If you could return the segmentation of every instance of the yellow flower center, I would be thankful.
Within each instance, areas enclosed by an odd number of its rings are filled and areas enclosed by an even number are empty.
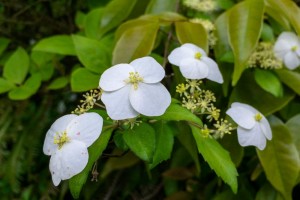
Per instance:
[[[297,46],[293,46],[291,49],[293,51],[295,51],[299,48]]]
[[[196,52],[194,56],[196,59],[200,60],[202,56],[203,55],[199,52]]]
[[[139,87],[138,86],[139,82],[142,82],[143,80],[143,79],[139,74],[138,72],[129,72],[129,80],[127,82],[132,84],[135,90]]]
[[[257,113],[254,118],[255,118],[256,121],[259,122],[262,120],[263,116],[259,113]]]
[[[64,132],[60,134],[61,133],[56,133],[56,136],[54,136],[54,144],[57,144],[58,145],[58,149],[61,149],[64,144],[70,141],[70,139],[67,135],[67,133],[65,130]]]

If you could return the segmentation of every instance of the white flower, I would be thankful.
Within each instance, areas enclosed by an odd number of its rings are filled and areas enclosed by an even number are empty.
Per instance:
[[[219,70],[218,66],[215,61],[210,58],[206,55],[205,51],[194,44],[187,43],[182,45],[182,46],[175,49],[174,49],[168,57],[169,62],[174,65],[179,66],[181,72],[184,77],[188,79],[201,79],[206,78],[213,81],[220,83],[223,83],[223,79],[222,75]]]
[[[84,169],[87,164],[89,155],[87,149],[99,136],[101,132],[103,123],[103,119],[98,114],[94,113],[87,113],[80,115],[70,114],[61,117],[54,122],[48,131],[44,143],[43,150],[44,154],[51,156],[50,161],[50,166],[49,166],[52,177],[52,181],[56,187],[62,181],[70,178],[79,173]]]
[[[278,59],[282,60],[286,67],[292,70],[299,66],[300,64],[300,39],[298,36],[291,32],[285,32],[281,33],[276,42],[274,46],[274,53],[277,58],[278,56]]]
[[[230,109],[227,110],[226,114],[230,116],[238,125],[237,132],[238,136],[238,140],[241,146],[255,146],[261,150],[265,149],[266,143],[266,139],[271,140],[272,138],[272,132],[269,123],[265,117],[258,111],[254,108],[246,104],[238,103],[233,103]]]
[[[160,82],[165,77],[165,72],[162,66],[151,57],[144,57],[135,60],[128,64],[118,64],[106,70],[102,75],[99,82],[99,86],[102,88],[103,92],[101,99],[105,105],[109,117],[115,120],[119,120],[133,118],[141,114],[148,116],[158,116],[163,114],[171,102],[171,97],[168,91]]]

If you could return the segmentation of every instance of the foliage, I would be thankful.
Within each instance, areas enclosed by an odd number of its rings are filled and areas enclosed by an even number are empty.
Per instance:
[[[0,1],[0,95],[0,199],[66,199],[70,197],[84,199],[239,199],[299,199],[300,167],[299,129],[300,119],[300,69],[288,70],[275,60],[273,65],[264,68],[263,61],[275,56],[268,54],[280,32],[291,31],[300,34],[299,6],[291,0],[206,0],[214,5],[211,10],[205,10],[201,3],[194,5],[192,0],[108,0],[101,1],[32,0],[22,1]],[[104,71],[113,65],[130,62],[144,56],[152,56],[164,67],[166,74],[163,82],[173,97],[171,104],[163,115],[154,117],[142,116],[135,121],[125,120],[117,122],[109,119],[105,110],[88,100],[89,94],[98,97],[99,78]],[[45,134],[53,121],[63,114],[86,112],[87,110],[99,113],[104,118],[104,128],[99,139],[89,148],[89,162],[84,170],[56,188],[52,184],[48,166],[49,158],[41,153]],[[230,126],[233,122],[224,115],[231,103],[236,101],[246,103],[256,108],[269,119],[274,137],[263,151],[251,147],[241,148],[237,142],[236,131],[232,130],[221,134],[219,129],[223,122]],[[185,81],[177,67],[168,63],[167,57],[173,49],[185,43],[192,43],[200,47],[217,62],[225,82],[221,85],[205,79],[198,85],[201,89],[191,89],[193,83]],[[206,91],[213,91],[208,108],[190,108],[186,105],[190,96],[204,95]],[[179,93],[180,86],[185,88],[183,92]],[[207,20],[213,25],[209,30]],[[85,92],[82,100],[80,92]]]

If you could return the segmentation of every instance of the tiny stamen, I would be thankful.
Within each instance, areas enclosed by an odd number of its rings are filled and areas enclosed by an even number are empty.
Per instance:
[[[263,116],[259,113],[258,112],[255,116],[255,120],[258,122],[262,120]]]
[[[194,56],[196,59],[200,60],[202,56],[203,55],[199,52],[196,52]]]
[[[138,88],[139,81],[140,82],[144,81],[143,80],[143,79],[139,74],[138,72],[129,72],[129,80],[126,80],[127,83],[131,83],[136,91],[137,87]]]
[[[64,144],[70,141],[70,139],[67,135],[67,133],[65,130],[64,132],[60,134],[61,133],[56,133],[56,136],[54,136],[54,144],[57,144],[58,145],[58,149],[61,149]]]
[[[298,48],[297,46],[294,46],[290,49],[295,52]]]

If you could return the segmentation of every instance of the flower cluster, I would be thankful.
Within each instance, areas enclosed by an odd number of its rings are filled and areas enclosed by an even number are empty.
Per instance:
[[[275,55],[278,59],[282,60],[285,65],[287,68],[292,70],[296,68],[300,65],[300,39],[298,36],[291,32],[285,32],[281,33],[276,42],[274,46],[274,51]]]
[[[218,3],[214,0],[184,0],[183,3],[185,6],[200,12],[210,12],[214,11],[218,9],[217,4]]]
[[[252,68],[255,67],[259,67],[265,69],[278,69],[282,68],[282,63],[275,55],[273,49],[273,44],[268,42],[260,42],[250,57],[248,61],[248,67]]]
[[[89,90],[91,91],[87,92],[83,95],[84,99],[84,100],[79,101],[81,102],[81,105],[78,105],[76,109],[71,113],[74,114],[82,114],[93,108],[96,103],[96,101],[100,100],[101,95],[101,91],[97,89],[93,89],[95,90]]]

